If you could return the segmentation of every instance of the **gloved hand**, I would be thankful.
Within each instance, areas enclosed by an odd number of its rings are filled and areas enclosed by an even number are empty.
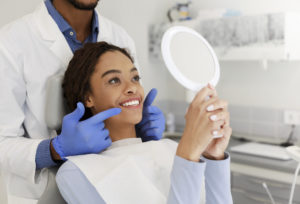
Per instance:
[[[160,140],[162,137],[163,133],[165,129],[165,120],[164,116],[162,112],[158,107],[150,105],[153,103],[153,102],[157,94],[157,91],[154,87],[148,94],[144,102],[143,110],[143,114],[142,121],[138,124],[136,126],[137,136],[142,138],[140,139],[144,142],[152,140]]]
[[[71,113],[67,115],[63,118],[62,129],[61,134],[56,137],[52,140],[52,144],[55,150],[60,156],[62,160],[66,160],[66,156],[78,155],[92,153],[98,153],[110,146],[112,142],[109,136],[109,131],[103,126],[105,125],[103,121],[112,116],[119,114],[122,110],[119,108],[112,108],[108,110],[99,113],[83,121],[79,121],[82,116],[84,115],[85,109],[82,103],[79,102],[76,109]]]

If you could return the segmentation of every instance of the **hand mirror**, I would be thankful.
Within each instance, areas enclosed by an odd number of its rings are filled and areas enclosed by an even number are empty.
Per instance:
[[[199,33],[192,29],[187,27],[181,26],[175,26],[170,28],[164,33],[161,46],[162,54],[165,63],[169,71],[176,80],[183,86],[188,89],[192,91],[197,92],[209,83],[214,86],[216,86],[218,82],[220,74],[219,62],[212,48],[209,44]]]
[[[161,48],[164,61],[169,71],[172,75],[181,85],[195,93],[199,91],[209,83],[214,86],[216,86],[218,82],[220,75],[220,70],[218,60],[212,48],[209,44],[199,33],[192,29],[187,27],[181,26],[175,26],[168,29],[164,34],[162,40]],[[193,98],[195,94],[190,94],[189,98]],[[213,137],[216,138],[222,137],[222,135],[218,135]]]

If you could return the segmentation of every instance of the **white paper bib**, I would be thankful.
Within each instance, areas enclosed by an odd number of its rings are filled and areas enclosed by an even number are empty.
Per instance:
[[[170,176],[178,143],[168,139],[164,139],[159,141],[153,141],[142,143],[141,138],[130,138],[114,142],[111,147],[99,154],[93,154],[78,156],[68,157],[68,159],[77,165],[90,182],[96,189],[103,199],[108,204],[166,204],[170,186]]]

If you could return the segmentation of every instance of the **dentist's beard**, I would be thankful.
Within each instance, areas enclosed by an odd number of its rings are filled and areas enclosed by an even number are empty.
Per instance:
[[[68,2],[74,6],[76,8],[80,10],[93,10],[97,5],[99,1],[100,0],[98,0],[94,3],[86,4],[82,3],[77,0],[68,0]]]

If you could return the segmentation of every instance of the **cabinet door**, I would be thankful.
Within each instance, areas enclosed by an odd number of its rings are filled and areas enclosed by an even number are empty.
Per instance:
[[[280,200],[287,201],[284,203],[288,203],[289,198],[291,189],[291,184],[283,183],[277,181],[250,176],[234,172],[232,172],[232,187],[235,189],[239,189],[245,192],[251,192],[255,194],[260,194],[268,200],[270,200],[267,194],[267,193],[262,184],[263,184],[264,181],[267,185],[269,190],[274,198],[276,203],[278,203],[276,201]],[[294,196],[293,203],[300,203],[300,194],[295,193]],[[298,184],[295,191],[300,188]]]
[[[246,191],[240,189],[232,188],[232,192],[233,202],[235,204],[272,204],[272,202],[271,201],[267,195]],[[278,198],[274,200],[276,204],[286,204],[289,202],[286,200],[278,199]]]

